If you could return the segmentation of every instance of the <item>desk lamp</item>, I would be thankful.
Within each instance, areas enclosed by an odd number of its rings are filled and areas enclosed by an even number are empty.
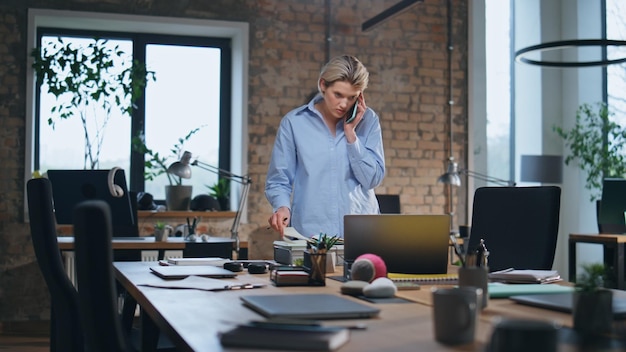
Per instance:
[[[474,171],[466,169],[458,169],[458,166],[456,162],[454,162],[453,158],[450,158],[448,164],[447,172],[438,177],[437,182],[440,183],[447,184],[455,186],[460,186],[461,182],[460,175],[465,175],[469,177],[475,178],[475,179],[502,186],[514,187],[516,185],[515,181],[502,179],[491,176]]]
[[[231,229],[231,238],[235,240],[236,250],[238,253],[239,249],[239,244],[238,229],[241,219],[241,214],[247,200],[248,191],[252,181],[247,175],[237,175],[227,170],[222,169],[209,164],[204,163],[198,160],[191,161],[192,154],[186,150],[180,160],[173,163],[169,166],[167,172],[186,179],[191,178],[191,166],[195,166],[207,171],[212,172],[230,181],[236,182],[243,185],[242,192],[239,201],[239,203]]]

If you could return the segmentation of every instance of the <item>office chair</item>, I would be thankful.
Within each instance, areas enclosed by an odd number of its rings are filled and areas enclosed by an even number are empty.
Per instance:
[[[76,290],[65,271],[57,240],[56,225],[53,207],[52,189],[49,180],[44,178],[38,178],[27,181],[27,192],[30,228],[33,245],[38,264],[49,291],[51,300],[50,335],[50,351],[84,351],[82,328],[79,319],[78,297]]]
[[[400,195],[388,194],[375,194],[379,205],[381,215],[382,214],[400,214],[401,212],[400,199]]]
[[[74,211],[75,252],[78,284],[78,294],[81,318],[84,329],[85,343],[89,351],[100,351],[121,352],[132,351],[131,345],[122,329],[122,324],[118,314],[117,294],[112,264],[113,260],[111,215],[109,207],[105,202],[96,200],[80,202]]]
[[[551,270],[553,263],[558,235],[559,223],[560,201],[561,189],[556,186],[541,186],[537,187],[484,187],[477,189],[474,196],[472,220],[468,251],[474,250],[483,238],[486,247],[489,251],[488,261],[489,271],[495,271],[509,268],[524,269]]]
[[[141,342],[142,350],[175,351],[172,342],[164,336],[155,336],[155,340],[139,340],[131,334],[138,331],[134,329],[130,331],[118,312],[118,296],[113,266],[112,233],[111,215],[109,206],[106,202],[99,200],[90,200],[79,203],[74,210],[75,251],[78,285],[78,296],[81,321],[83,325],[85,343],[88,351],[103,352],[117,352],[134,351]],[[134,307],[136,301],[132,300],[131,306]],[[146,343],[153,344],[147,348]]]

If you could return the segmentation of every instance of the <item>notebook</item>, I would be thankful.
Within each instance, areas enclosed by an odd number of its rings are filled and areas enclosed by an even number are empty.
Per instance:
[[[381,214],[379,215],[345,215],[344,220],[344,260],[349,263],[355,260],[359,255],[367,253],[377,254],[384,260],[389,273],[416,274],[446,274],[448,266],[448,256],[450,225],[450,215],[417,215]]]
[[[164,279],[181,279],[193,275],[206,277],[219,278],[235,277],[236,273],[220,267],[207,265],[203,266],[179,266],[176,265],[172,266],[158,266],[150,267],[150,270],[156,275]]]
[[[510,299],[521,304],[569,313],[572,313],[573,299],[573,292],[568,293],[543,294],[531,295],[527,295],[511,296]],[[614,290],[613,301],[613,311],[615,319],[626,319],[626,295],[622,292],[621,294]]]
[[[268,318],[316,319],[358,319],[375,317],[380,313],[379,309],[356,301],[352,299],[332,294],[288,294],[284,295],[253,295],[240,297],[244,304],[246,306]]]

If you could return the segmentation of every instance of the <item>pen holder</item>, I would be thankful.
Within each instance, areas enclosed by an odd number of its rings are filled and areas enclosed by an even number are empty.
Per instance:
[[[314,286],[325,286],[326,270],[326,265],[327,257],[326,253],[312,253],[307,250],[303,254],[303,265],[304,269],[308,272],[309,276],[309,285]]]
[[[489,296],[488,289],[488,268],[484,267],[473,266],[471,267],[460,267],[458,270],[458,281],[459,287],[474,287],[482,289],[482,296],[479,301],[482,303],[480,308],[483,309],[487,307],[488,303]]]

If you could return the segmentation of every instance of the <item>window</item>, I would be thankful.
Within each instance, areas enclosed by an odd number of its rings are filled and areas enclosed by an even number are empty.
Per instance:
[[[607,85],[607,103],[610,111],[615,114],[613,118],[623,126],[626,125],[626,99],[623,94],[626,90],[626,65],[622,64],[607,65],[606,71],[607,77],[606,83]],[[623,15],[626,10],[626,5],[621,0],[606,0],[606,38],[616,40],[626,40],[626,21]],[[626,46],[616,47],[611,46],[607,48],[607,59],[616,59],[626,57]]]
[[[511,126],[511,57],[510,52],[511,44],[510,1],[488,0],[485,4],[486,18],[485,29],[486,41],[487,115],[486,133],[487,137],[487,174],[496,178],[506,180],[512,179],[509,165],[512,165],[511,154],[512,143]]]
[[[144,90],[145,102],[130,117],[113,108],[109,114],[97,106],[81,106],[83,114],[64,119],[57,119],[53,127],[47,124],[52,106],[58,105],[54,96],[42,84],[42,94],[38,96],[39,105],[36,129],[39,139],[35,141],[36,154],[35,167],[43,171],[58,168],[108,168],[120,166],[129,171],[131,189],[149,192],[157,199],[164,199],[164,186],[169,183],[166,175],[160,175],[155,180],[143,182],[143,160],[131,161],[131,136],[144,135],[147,147],[163,156],[170,156],[169,163],[176,161],[176,154],[171,151],[178,140],[196,128],[201,128],[184,146],[202,160],[225,169],[229,169],[229,105],[220,105],[222,93],[229,100],[229,64],[221,65],[222,61],[230,62],[229,41],[219,39],[126,34],[118,33],[86,33],[80,34],[48,29],[40,29],[42,47],[49,47],[54,43],[68,43],[75,48],[87,48],[89,44],[96,42],[96,38],[112,51],[119,50],[127,54],[121,57],[113,56],[115,65],[111,70],[120,72],[131,65],[134,59],[145,58],[147,69],[155,73],[156,80],[150,81]],[[217,175],[209,174],[191,179],[197,190],[207,189],[205,184],[212,185],[217,181]],[[226,136],[223,146],[220,139],[221,135]],[[220,124],[220,116],[226,123]],[[220,159],[220,149],[223,153]]]
[[[246,112],[247,94],[247,24],[236,22],[208,21],[141,16],[131,16],[39,10],[29,10],[29,37],[33,38],[32,48],[45,33],[53,37],[61,35],[77,39],[87,36],[107,37],[112,45],[118,44],[135,57],[145,59],[149,70],[155,71],[158,80],[149,83],[145,95],[145,102],[131,119],[118,116],[111,129],[114,137],[109,144],[103,145],[99,168],[120,166],[129,171],[130,189],[148,191],[158,199],[163,199],[165,179],[143,183],[143,160],[131,160],[130,137],[139,132],[145,133],[147,146],[163,155],[170,155],[172,146],[192,128],[203,126],[185,145],[185,149],[190,151],[202,161],[239,174],[246,169],[246,143],[247,126],[243,117]],[[28,106],[27,133],[26,179],[35,170],[53,168],[83,168],[83,149],[81,125],[77,118],[74,122],[79,125],[55,126],[67,131],[52,137],[46,119],[40,112],[50,111],[43,95],[40,104],[36,104],[38,91],[33,79],[29,84]],[[192,179],[183,183],[193,185],[195,194],[206,193],[206,185],[211,185],[217,180],[217,176],[201,169],[194,169]],[[72,138],[60,137],[63,133],[70,134]],[[234,199],[238,189],[233,184]]]

